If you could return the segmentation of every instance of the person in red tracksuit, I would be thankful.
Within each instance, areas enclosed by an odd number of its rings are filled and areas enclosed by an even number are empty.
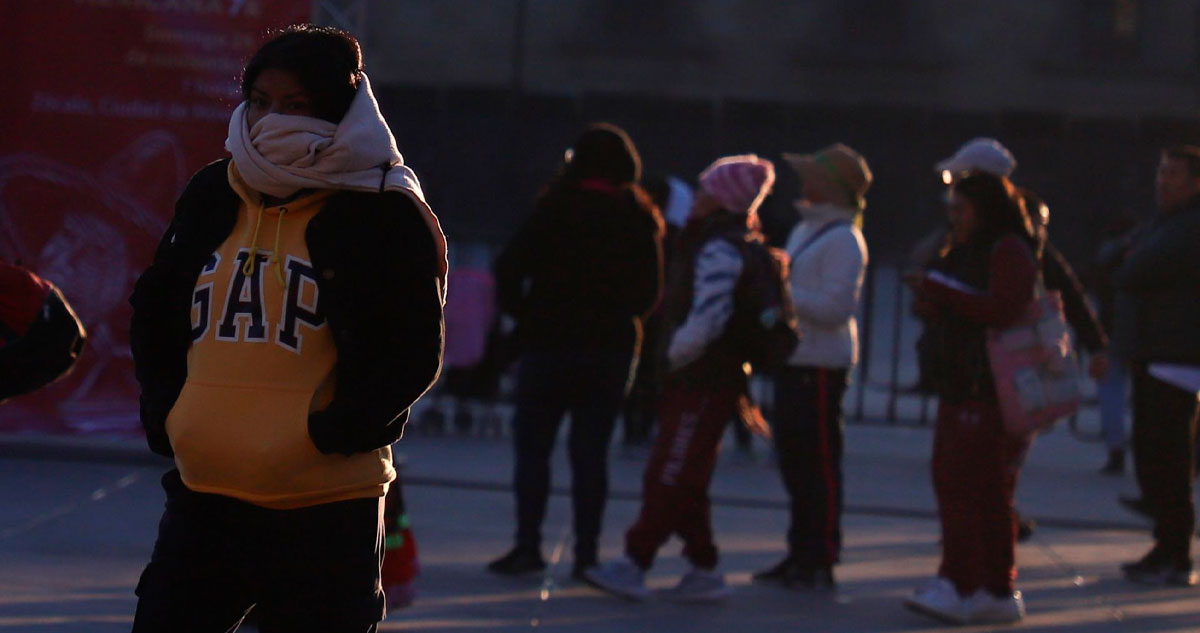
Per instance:
[[[587,570],[583,576],[591,584],[622,597],[641,600],[650,596],[643,579],[659,548],[675,533],[684,541],[684,555],[693,566],[677,586],[661,594],[663,598],[681,601],[718,601],[730,592],[722,574],[716,571],[718,552],[713,540],[708,491],[724,429],[736,411],[746,383],[741,352],[728,325],[735,310],[734,293],[743,269],[742,248],[757,223],[756,210],[774,182],[774,164],[753,154],[721,158],[700,175],[698,193],[675,260],[671,267],[664,313],[668,344],[666,354],[668,371],[659,405],[660,426],[643,478],[643,503],[639,516],[626,533],[625,557]]]
[[[906,600],[907,607],[951,623],[997,623],[1018,621],[1024,617],[1024,602],[1020,592],[1014,590],[1016,529],[1014,498],[1019,469],[1029,445],[1028,438],[1015,438],[1004,430],[985,345],[986,329],[1008,327],[1022,315],[1032,299],[1039,270],[1029,220],[1009,180],[978,171],[955,182],[947,203],[952,226],[946,247],[931,271],[907,277],[917,296],[916,310],[930,323],[935,342],[933,368],[939,403],[932,461],[933,479],[942,527],[943,553],[937,577]]]

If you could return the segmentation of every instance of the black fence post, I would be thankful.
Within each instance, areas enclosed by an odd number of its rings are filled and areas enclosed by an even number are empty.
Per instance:
[[[864,402],[871,359],[872,322],[875,286],[874,282],[875,266],[868,266],[865,276],[863,294],[862,325],[860,333],[860,348],[858,374],[858,386],[855,418],[860,422],[864,419]]]
[[[889,399],[887,411],[887,421],[893,425],[896,421],[896,404],[898,397],[899,383],[899,366],[901,346],[902,320],[905,287],[903,281],[901,267],[895,267],[896,279],[894,286],[894,290],[892,318],[892,332],[889,387]]]

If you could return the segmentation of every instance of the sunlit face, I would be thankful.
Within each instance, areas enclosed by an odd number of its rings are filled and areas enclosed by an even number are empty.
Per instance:
[[[293,73],[275,68],[269,68],[262,71],[255,80],[251,88],[247,110],[248,127],[253,128],[266,114],[282,114],[313,117],[315,113],[310,95],[301,85]]]
[[[1182,206],[1200,191],[1200,180],[1191,176],[1188,171],[1187,162],[1182,159],[1163,156],[1158,167],[1156,177],[1156,200],[1160,210],[1172,210]]]
[[[801,199],[807,204],[820,204],[829,202],[829,197],[826,193],[826,190],[817,182],[815,178],[804,178],[801,183]]]
[[[978,222],[976,209],[969,200],[951,189],[947,201],[947,212],[951,227],[951,239],[956,244],[962,244],[967,242],[976,229]]]

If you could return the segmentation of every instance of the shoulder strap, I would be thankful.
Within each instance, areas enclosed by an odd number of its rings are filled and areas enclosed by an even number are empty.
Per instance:
[[[831,230],[840,226],[849,226],[851,223],[847,220],[835,220],[825,224],[819,228],[793,251],[788,253],[789,259],[794,262],[801,253],[805,251],[821,237]]]

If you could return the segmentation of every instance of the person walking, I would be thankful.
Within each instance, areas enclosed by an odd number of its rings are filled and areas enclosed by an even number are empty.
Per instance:
[[[1198,582],[1190,554],[1195,527],[1194,483],[1200,365],[1200,317],[1196,304],[1200,294],[1200,190],[1200,146],[1177,146],[1162,151],[1156,177],[1156,200],[1160,211],[1130,248],[1121,267],[1116,271],[1115,337],[1121,358],[1128,358],[1133,391],[1132,443],[1135,472],[1145,507],[1154,520],[1154,546],[1141,559],[1122,565],[1123,574],[1132,582],[1192,586]]]
[[[354,36],[335,28],[304,25],[290,27],[261,45],[241,75],[243,100],[231,117],[226,147],[233,158],[214,162],[194,175],[176,204],[175,215],[132,296],[131,345],[141,392],[141,418],[151,450],[174,458],[175,467],[162,478],[167,502],[151,558],[138,583],[133,632],[212,632],[234,630],[252,608],[261,631],[375,631],[386,610],[379,577],[383,550],[383,498],[395,476],[390,445],[401,436],[410,408],[436,379],[441,364],[446,244],[439,226],[378,108]]]
[[[752,154],[720,158],[699,175],[699,189],[673,263],[663,314],[669,343],[665,354],[668,368],[659,405],[660,430],[655,439],[643,478],[643,496],[640,514],[625,535],[625,557],[587,570],[584,578],[597,587],[626,598],[645,600],[650,594],[643,581],[661,546],[674,534],[684,539],[684,556],[693,566],[675,587],[663,593],[663,598],[680,601],[714,601],[725,597],[730,590],[722,574],[716,571],[719,553],[713,539],[708,490],[714,470],[721,437],[746,391],[745,352],[738,344],[735,294],[747,264],[745,250],[762,247],[755,212],[774,183],[774,165]]]
[[[1066,320],[1091,355],[1088,368],[1090,376],[1098,380],[1106,373],[1109,363],[1105,331],[1084,292],[1072,267],[1050,241],[1048,232],[1049,208],[1040,196],[1026,188],[1019,188],[1020,202],[1026,207],[1041,266],[1041,272],[1047,289],[1058,291],[1063,301]],[[981,137],[967,142],[950,157],[936,164],[935,170],[946,185],[951,186],[962,176],[978,171],[1009,180],[1017,165],[1011,151],[996,139]],[[925,269],[933,263],[949,238],[949,228],[929,233],[913,250],[910,260],[917,269]],[[930,347],[937,342],[926,336],[927,329],[922,321],[922,330],[917,342],[919,374],[918,388],[925,393],[935,391],[931,377],[938,370],[929,368]],[[1017,511],[1018,541],[1025,541],[1032,537],[1037,522]]]
[[[801,331],[801,342],[774,379],[775,414],[771,425],[781,476],[790,500],[790,523],[787,535],[787,556],[774,566],[753,575],[754,580],[825,590],[834,588],[833,566],[838,562],[841,546],[843,423],[842,401],[850,372],[858,359],[857,311],[868,260],[867,247],[860,228],[872,174],[864,158],[846,145],[836,144],[810,155],[783,155],[802,180],[802,198],[795,203],[802,218],[785,243],[790,260],[790,288]]]
[[[514,421],[514,487],[517,525],[514,548],[487,566],[490,571],[508,576],[536,572],[546,568],[541,552],[541,530],[550,488],[550,457],[564,413],[572,416],[567,446],[572,473],[575,578],[595,563],[608,487],[607,459],[611,435],[629,383],[631,365],[640,346],[643,321],[659,302],[663,275],[662,252],[663,221],[658,210],[638,184],[641,174],[640,156],[628,135],[616,126],[600,123],[588,126],[568,153],[561,170],[539,197],[534,213],[518,230],[496,261],[497,293],[500,309],[516,318],[520,352]]]
[[[942,529],[942,558],[936,578],[904,601],[907,607],[953,623],[993,623],[1018,621],[1024,617],[1024,598],[1014,589],[1016,530],[1013,502],[1018,475],[1030,438],[1012,436],[1004,429],[985,345],[985,330],[1009,326],[1022,315],[1033,298],[1039,268],[1030,223],[1009,181],[987,173],[974,171],[952,184],[948,200],[951,233],[948,248],[928,273],[912,273],[906,279],[916,294],[916,310],[930,323],[933,355],[931,367],[939,401],[932,459],[932,473]]]

